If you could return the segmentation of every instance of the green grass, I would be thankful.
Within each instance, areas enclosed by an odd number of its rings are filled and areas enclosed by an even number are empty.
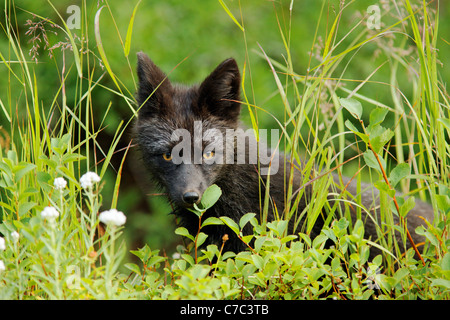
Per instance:
[[[5,249],[0,251],[0,298],[7,299],[257,299],[313,299],[319,297],[346,299],[382,299],[448,299],[450,295],[450,243],[448,235],[450,207],[449,95],[446,90],[445,57],[441,52],[448,52],[448,34],[441,34],[448,26],[434,5],[425,6],[425,2],[396,2],[397,8],[383,9],[380,30],[367,29],[366,5],[358,0],[341,7],[337,1],[315,3],[307,15],[301,2],[292,1],[259,5],[222,1],[186,5],[186,11],[175,11],[175,3],[165,2],[152,7],[167,13],[177,26],[180,19],[186,37],[199,35],[209,27],[225,26],[233,35],[208,39],[193,51],[178,53],[187,44],[178,31],[165,43],[163,21],[154,22],[161,32],[151,32],[143,25],[149,4],[138,2],[127,9],[105,1],[102,7],[82,1],[81,30],[70,30],[66,23],[65,8],[48,2],[44,6],[53,20],[47,18],[31,3],[22,7],[13,1],[5,0],[6,15],[1,22],[0,69],[4,76],[0,81],[4,89],[0,96],[0,232],[5,241]],[[126,183],[127,162],[132,162],[128,132],[137,110],[133,97],[136,86],[134,71],[134,51],[146,49],[147,43],[159,43],[154,55],[161,57],[173,46],[180,49],[167,64],[169,70],[189,56],[173,73],[174,78],[199,80],[210,67],[203,56],[238,52],[243,68],[243,116],[255,129],[273,127],[284,131],[282,147],[289,156],[306,162],[303,169],[304,184],[312,184],[314,201],[302,212],[297,212],[296,202],[303,193],[290,188],[286,191],[287,209],[276,221],[259,223],[250,212],[237,223],[224,218],[203,221],[198,234],[190,236],[184,228],[172,233],[185,242],[169,252],[151,242],[137,246],[130,234],[142,232],[136,225],[140,217],[129,204],[136,201]],[[381,190],[383,204],[391,203],[392,193],[389,183],[395,180],[402,192],[432,203],[436,220],[418,231],[426,236],[422,261],[415,259],[411,249],[404,256],[392,240],[376,244],[363,238],[362,221],[351,224],[347,215],[330,217],[321,235],[311,240],[308,234],[323,208],[327,207],[325,189],[332,183],[329,177],[318,172],[339,172],[360,181],[370,181]],[[226,223],[251,249],[236,255],[216,246],[198,247],[205,239],[201,227],[213,223]],[[384,238],[393,240],[394,227],[388,218],[397,213],[407,220],[408,203],[396,198],[397,209],[384,205],[379,230],[387,230]],[[127,217],[126,225],[102,227],[97,214],[112,208],[123,210]],[[307,214],[307,224],[297,236],[286,235],[287,219],[298,219],[300,214]],[[102,178],[93,188],[82,188],[80,178],[88,171],[95,172]],[[367,261],[370,245],[381,246],[386,255]],[[60,213],[55,220],[42,218],[41,213],[49,205]],[[197,20],[189,20],[180,13],[195,11],[204,4]],[[245,237],[239,233],[248,222],[254,227],[254,235]],[[52,184],[57,177],[64,177],[68,185],[60,191]],[[216,200],[217,190],[213,190],[203,199],[208,207]],[[164,210],[151,216],[167,224]],[[260,12],[266,19],[262,26],[256,18]],[[335,244],[332,248],[324,248],[325,239]],[[305,14],[310,24],[298,24]],[[205,18],[211,15],[216,18],[215,25]],[[359,198],[350,201],[360,207]],[[203,207],[194,213],[201,216]],[[26,19],[31,21],[23,31]],[[377,117],[383,121],[373,124]]]

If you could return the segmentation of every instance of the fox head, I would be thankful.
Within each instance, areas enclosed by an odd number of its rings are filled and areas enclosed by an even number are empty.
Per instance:
[[[144,162],[159,185],[168,192],[170,200],[177,205],[187,207],[199,202],[204,191],[227,173],[231,168],[224,159],[215,159],[216,155],[215,148],[225,148],[227,143],[234,144],[233,140],[227,142],[217,138],[228,129],[235,129],[239,128],[240,102],[240,75],[238,66],[234,59],[228,59],[222,62],[201,84],[188,87],[172,84],[164,72],[159,69],[146,54],[141,52],[137,54],[138,60],[137,71],[139,82],[139,88],[137,94],[137,100],[139,108],[135,132]],[[179,161],[187,158],[192,161]]]

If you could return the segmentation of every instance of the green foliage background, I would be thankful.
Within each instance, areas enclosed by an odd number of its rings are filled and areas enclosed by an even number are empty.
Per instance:
[[[100,18],[102,42],[110,64],[117,77],[129,91],[128,96],[132,96],[136,89],[135,52],[145,51],[163,71],[169,73],[173,82],[192,84],[201,81],[218,63],[229,57],[236,57],[242,70],[247,54],[250,64],[247,68],[247,77],[251,77],[252,82],[246,81],[250,102],[269,111],[279,118],[283,118],[283,108],[272,73],[266,61],[260,56],[262,47],[268,56],[282,62],[286,54],[278,25],[287,33],[289,27],[291,31],[290,49],[295,71],[304,75],[310,60],[309,52],[318,50],[314,46],[315,31],[322,8],[322,1],[296,1],[293,5],[291,25],[288,26],[291,1],[268,1],[252,0],[227,2],[228,7],[237,18],[243,17],[246,37],[226,13],[219,2],[198,0],[184,1],[175,0],[161,1],[144,0],[139,5],[134,22],[130,54],[130,66],[125,59],[117,32],[125,39],[129,21],[137,1],[108,1],[114,21],[105,9]],[[159,248],[170,248],[174,228],[172,218],[166,215],[170,210],[161,196],[145,196],[131,176],[124,176],[117,207],[130,216],[128,230],[131,237]],[[42,40],[34,42],[39,44],[37,63],[34,67],[39,84],[40,101],[44,109],[51,104],[61,83],[58,73],[62,66],[62,51],[58,48],[53,50],[53,58],[49,58],[48,47],[68,40],[56,29],[47,24],[49,44],[46,49]],[[347,79],[362,80],[369,76],[374,69],[382,65],[371,80],[383,83],[390,77],[389,63],[375,43],[369,42],[361,48],[355,56],[349,56],[334,73]],[[101,82],[104,87],[97,86],[92,93],[92,103],[100,116],[107,109],[111,100],[110,110],[103,123],[102,140],[106,147],[120,120],[126,120],[132,117],[130,109],[122,100],[105,88],[115,86],[110,77],[106,73]],[[30,36],[25,34],[29,28],[25,23],[35,14],[61,24],[61,20],[47,1],[15,1],[16,25],[25,52],[33,46]],[[343,37],[366,12],[367,7],[378,1],[352,1],[341,19],[337,38]],[[448,16],[450,8],[446,2],[441,2],[439,58],[445,66],[450,53],[448,42],[450,29]],[[317,28],[319,36],[325,39],[326,34],[339,9],[339,1],[326,1],[324,8],[325,12]],[[385,85],[373,85],[367,88],[363,86],[359,92],[388,105],[391,101],[389,90]],[[94,16],[99,7],[105,4],[100,1],[88,1],[87,10],[87,21],[81,22],[89,24],[89,44],[94,49]],[[66,12],[69,5],[77,5],[82,8],[81,1],[56,1],[52,3],[64,19],[68,19],[71,14]],[[69,93],[76,88],[75,68],[73,64],[67,72],[66,86],[67,96],[70,100],[74,95]],[[18,112],[25,111],[19,107],[24,98],[23,92],[19,90],[13,92],[1,91],[0,98],[4,101],[18,99]],[[262,111],[258,116],[262,128],[276,127],[276,122]],[[399,81],[405,94],[411,94],[407,77],[404,73]],[[6,57],[8,53],[8,41],[3,36],[0,40],[0,51]],[[96,65],[96,75],[103,73],[98,61],[91,59],[90,63]],[[244,108],[242,113],[244,123],[250,124],[248,113]],[[349,82],[344,85],[352,91],[360,82]],[[447,67],[439,71],[445,80],[450,73]],[[386,26],[393,19],[389,16],[383,16],[381,21]],[[0,77],[0,87],[6,87],[8,77]],[[70,66],[73,58],[70,54],[66,54],[66,64]],[[130,136],[125,136],[121,145],[125,147]],[[112,183],[107,183],[104,191],[112,190]],[[75,101],[67,101],[67,106],[74,106]],[[5,122],[4,115],[0,114],[1,123]],[[128,166],[136,166],[135,162],[129,161]],[[352,38],[345,38],[343,42],[350,42]],[[7,72],[3,65],[1,72]],[[313,58],[312,65],[318,64]],[[113,180],[114,169],[110,173]],[[74,34],[81,31],[73,29]]]
[[[91,97],[93,128],[101,129],[96,139],[98,145],[89,145],[89,155],[93,160],[90,168],[77,168],[81,173],[102,163],[104,156],[100,150],[109,150],[120,122],[130,123],[119,143],[103,180],[102,192],[104,209],[110,208],[114,198],[116,177],[128,144],[132,141],[133,97],[136,90],[136,52],[145,51],[160,68],[170,74],[171,81],[186,84],[198,83],[222,61],[229,57],[235,57],[246,77],[245,90],[250,104],[259,106],[257,117],[260,128],[277,128],[277,123],[270,114],[281,120],[285,117],[285,110],[276,81],[264,53],[282,66],[291,58],[294,73],[303,75],[320,65],[324,44],[342,5],[346,5],[334,38],[338,45],[332,54],[343,52],[357,39],[361,42],[372,34],[364,32],[368,5],[376,4],[382,7],[382,28],[398,22],[394,1],[318,1],[314,0],[294,1],[231,0],[225,2],[230,11],[245,29],[245,34],[225,11],[220,1],[200,0],[85,1],[57,1],[5,0],[4,4],[15,12],[10,16],[1,15],[1,27],[5,32],[7,18],[12,18],[11,22],[37,82],[38,103],[44,115],[53,105],[57,106],[49,121],[51,126],[58,126],[58,113],[64,103],[73,111],[83,105],[76,93],[81,87],[92,86]],[[341,80],[342,87],[351,91],[357,88],[359,94],[388,106],[393,105],[390,81],[395,63],[392,57],[399,55],[405,63],[396,75],[396,85],[409,100],[417,91],[411,78],[417,65],[417,56],[409,50],[415,46],[410,25],[405,25],[405,31],[411,36],[403,37],[401,32],[392,32],[368,42],[355,51],[344,55],[342,60],[335,68],[329,81]],[[171,210],[163,196],[144,178],[142,168],[136,160],[133,143],[123,168],[117,206],[128,218],[124,231],[129,250],[141,248],[146,244],[153,249],[159,248],[170,257],[182,239],[175,235],[176,224],[168,214]],[[3,156],[7,153],[5,141],[10,138],[20,145],[19,132],[29,116],[25,101],[31,98],[2,63],[0,67],[0,98],[4,106],[12,106],[9,113],[16,128],[12,131],[5,113],[0,108],[0,142]],[[92,68],[91,79],[78,80],[76,66],[70,49],[65,49],[69,40],[60,29],[47,22],[33,34],[28,32],[45,17],[61,26],[70,16],[66,9],[71,5],[78,5],[83,11],[82,30],[89,30],[81,35],[81,30],[71,29],[76,42],[91,54],[83,54],[83,69]],[[440,1],[439,36],[437,42],[440,81],[445,84],[449,78],[448,59],[450,55],[450,4]],[[95,38],[95,16],[101,6],[100,31],[104,51],[123,93],[118,93],[116,85],[101,61]],[[124,56],[123,48],[131,16],[137,5],[132,32],[129,59]],[[9,40],[1,34],[0,51],[4,61],[14,56]],[[318,119],[326,118],[331,112],[326,102],[316,107],[327,116],[318,115]],[[242,113],[243,123],[251,125],[249,111],[244,107]],[[359,166],[351,163],[343,168],[351,176]],[[16,60],[8,64],[12,71],[20,73],[21,67]],[[291,105],[296,105],[296,95],[292,92],[287,97]],[[65,74],[65,94],[61,93],[61,74]],[[289,88],[288,81],[280,71],[280,77]],[[310,133],[306,125],[301,131],[306,136]],[[371,111],[365,109],[362,116],[367,118]],[[395,120],[388,117],[387,122],[393,125]],[[331,132],[338,133],[340,128],[333,127]],[[384,5],[390,5],[390,11],[384,11]],[[323,102],[330,101],[330,97],[324,96]],[[352,150],[346,156],[352,157]],[[343,97],[349,93],[341,92]]]

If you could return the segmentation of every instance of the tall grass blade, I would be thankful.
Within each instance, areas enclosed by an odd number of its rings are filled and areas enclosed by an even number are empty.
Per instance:
[[[125,41],[124,50],[125,57],[128,57],[130,50],[131,44],[131,40],[133,27],[134,21],[137,11],[138,7],[141,2],[141,0],[139,0],[134,9],[128,25],[128,27]]]
[[[219,2],[222,6],[223,8],[229,16],[240,29],[244,32],[244,28],[243,27],[237,20],[229,9],[228,7],[223,0],[219,0]]]
[[[104,65],[113,81],[121,93],[122,91],[111,68],[105,53],[100,33],[100,16],[101,12],[104,7],[105,6],[103,6],[99,8],[97,12],[96,11],[94,26],[95,24],[95,37],[97,45],[97,48]]]

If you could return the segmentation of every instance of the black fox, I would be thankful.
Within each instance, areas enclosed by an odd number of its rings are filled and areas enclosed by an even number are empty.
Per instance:
[[[258,214],[263,206],[266,178],[270,173],[270,190],[268,220],[274,220],[275,209],[281,217],[285,206],[285,197],[291,164],[282,153],[271,153],[267,150],[272,157],[268,166],[263,168],[251,161],[250,148],[238,150],[237,138],[228,139],[227,133],[242,129],[239,119],[240,113],[240,93],[241,79],[238,65],[234,59],[225,60],[199,85],[188,87],[172,84],[163,72],[143,53],[138,53],[138,62],[137,71],[139,82],[137,101],[140,107],[135,128],[135,133],[143,160],[158,186],[166,191],[178,217],[191,234],[195,235],[198,231],[199,225],[198,217],[187,209],[200,201],[204,191],[212,184],[218,185],[222,191],[222,195],[216,204],[206,212],[203,218],[227,216],[237,222],[245,214],[251,212]],[[229,239],[225,244],[225,250],[238,252],[246,249],[246,245],[225,225],[209,225],[201,230],[208,235],[207,244],[222,245],[222,237],[228,233]],[[419,217],[420,215],[432,222],[434,216],[430,205],[416,201],[416,206],[408,215],[408,228],[416,243],[424,240],[414,232],[415,228],[424,223]],[[362,205],[376,213],[378,191],[370,189],[361,195]],[[377,224],[363,212],[362,218],[365,223],[365,237],[377,242]],[[302,213],[311,201],[312,190],[309,184],[302,188],[303,194],[297,205],[298,213]],[[310,234],[312,239],[321,232],[326,212],[316,222]],[[293,191],[302,187],[303,178],[300,173],[293,175]],[[356,184],[348,179],[344,181],[347,191],[356,196]],[[297,232],[301,231],[306,218],[305,214],[298,225]],[[264,170],[275,163],[279,166],[278,170]],[[224,157],[218,158],[218,151],[228,150]],[[332,207],[335,199],[331,195],[327,198]],[[248,223],[244,233],[252,232]],[[245,137],[246,144],[250,143],[252,137]],[[372,248],[371,256],[380,251]],[[180,148],[180,140],[184,140],[184,144]],[[338,183],[338,176],[333,176],[334,180]],[[400,247],[404,247],[399,236]],[[406,248],[411,245],[407,241]]]

